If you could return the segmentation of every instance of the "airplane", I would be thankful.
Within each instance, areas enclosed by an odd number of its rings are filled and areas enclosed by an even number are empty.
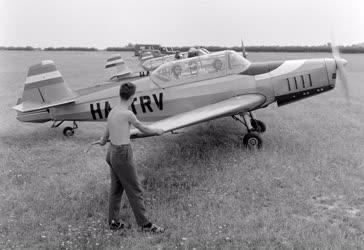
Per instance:
[[[162,129],[166,132],[174,132],[179,129],[210,120],[230,116],[245,126],[247,131],[243,138],[243,145],[251,149],[262,148],[263,142],[260,134],[265,132],[266,126],[263,121],[256,119],[252,112],[275,103],[279,106],[284,105],[329,91],[334,89],[338,78],[340,78],[348,97],[347,80],[344,67],[348,62],[341,58],[337,50],[333,46],[333,58],[305,59],[295,60],[260,62],[251,62],[235,51],[227,50],[163,63],[148,76],[132,81],[138,87],[130,108],[140,121],[151,122],[150,126]],[[17,120],[24,122],[42,123],[53,121],[52,127],[58,127],[65,121],[73,121],[73,127],[64,127],[63,134],[67,136],[72,136],[77,128],[77,121],[105,121],[110,111],[119,101],[119,85],[111,84],[97,86],[79,90],[71,90],[64,81],[61,74],[57,69],[53,61],[47,60],[29,67],[22,96],[14,108],[17,112]],[[131,138],[140,138],[149,136],[136,129],[131,129]]]
[[[136,44],[134,47],[134,55],[140,57],[144,56],[143,55],[143,53],[148,53],[152,55],[154,56],[152,57],[158,57],[164,55],[170,54],[174,54],[179,51],[178,49],[170,47],[161,47],[160,45],[154,44]]]
[[[105,65],[105,69],[107,77],[110,81],[115,81],[117,82],[124,79],[130,79],[142,77],[149,75],[149,72],[142,67],[141,62],[138,58],[128,58],[124,60],[121,56],[120,54],[115,54],[108,58]]]

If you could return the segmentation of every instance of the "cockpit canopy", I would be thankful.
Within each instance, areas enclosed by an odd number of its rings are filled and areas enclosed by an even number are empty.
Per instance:
[[[160,66],[152,73],[151,78],[153,82],[162,87],[166,87],[186,83],[210,79],[239,73],[245,71],[251,63],[235,51],[229,50],[219,52],[212,53],[185,59],[168,62]]]
[[[194,49],[193,53],[187,52],[176,52],[176,54],[163,56],[161,57],[153,58],[153,56],[148,57],[144,57],[141,59],[146,58],[143,60],[142,67],[147,71],[152,71],[161,65],[168,62],[182,59],[205,55],[210,53],[207,49],[201,48],[197,49]]]

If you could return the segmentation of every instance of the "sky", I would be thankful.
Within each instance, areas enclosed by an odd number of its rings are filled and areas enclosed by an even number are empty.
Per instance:
[[[364,42],[364,0],[226,0],[222,1],[214,0],[85,0],[0,0],[0,46],[18,46],[49,47],[72,46],[95,47],[101,49],[113,46],[123,46],[129,43],[155,43],[167,46],[184,46],[203,45],[236,46],[240,45],[240,39],[244,40],[245,45],[319,45],[326,44],[334,36],[337,44],[350,45]]]

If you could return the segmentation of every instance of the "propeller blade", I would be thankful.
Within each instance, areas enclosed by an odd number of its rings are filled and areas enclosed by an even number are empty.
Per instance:
[[[247,56],[245,48],[243,41],[243,39],[241,39],[241,42],[242,54],[244,58],[247,58]]]
[[[343,87],[345,98],[350,105],[350,100],[349,89],[347,75],[346,71],[344,67],[346,61],[347,60],[339,58],[341,59],[337,59],[336,61],[338,72],[339,73],[338,76]]]
[[[350,104],[349,86],[348,83],[347,74],[344,66],[347,64],[347,60],[341,58],[339,48],[336,44],[335,41],[334,37],[332,34],[330,44],[332,52],[333,57],[335,60],[337,69],[338,77],[343,87],[345,98],[348,104]]]
[[[330,44],[331,48],[333,57],[335,60],[339,58],[340,58],[340,54],[338,46],[337,46],[334,38],[332,35]]]

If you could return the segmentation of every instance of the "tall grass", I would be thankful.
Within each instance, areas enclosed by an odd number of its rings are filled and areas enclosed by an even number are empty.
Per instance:
[[[363,105],[360,101],[364,89],[359,83],[362,76],[350,71],[349,79],[356,90],[350,107],[346,106],[339,87],[334,91],[279,108],[273,106],[256,112],[257,117],[267,123],[268,131],[263,134],[264,146],[261,151],[248,151],[242,145],[242,138],[245,132],[244,128],[230,118],[225,118],[184,129],[180,135],[166,135],[134,141],[133,146],[136,163],[145,189],[146,206],[151,220],[168,228],[165,234],[155,236],[139,232],[127,199],[123,197],[122,218],[133,225],[131,230],[112,233],[107,229],[107,215],[109,180],[109,170],[105,161],[106,147],[94,147],[86,154],[87,144],[102,134],[104,124],[83,123],[74,138],[64,138],[59,129],[51,129],[46,125],[35,125],[19,124],[4,112],[7,121],[2,121],[1,127],[7,133],[1,133],[0,150],[0,249],[7,249],[163,249],[212,249],[360,249],[364,244],[364,223],[362,218],[364,206],[363,137]]]

